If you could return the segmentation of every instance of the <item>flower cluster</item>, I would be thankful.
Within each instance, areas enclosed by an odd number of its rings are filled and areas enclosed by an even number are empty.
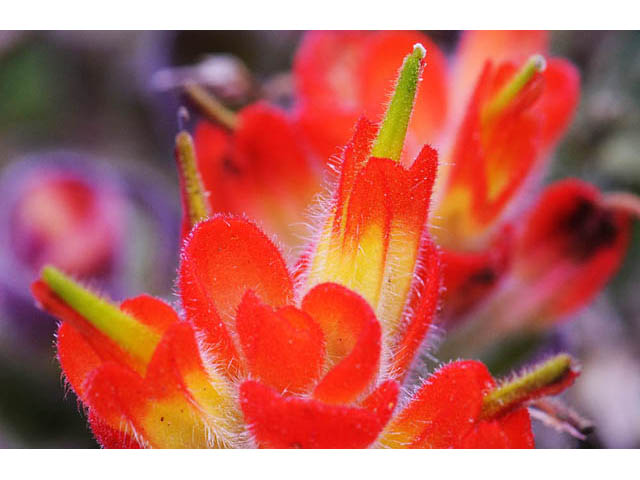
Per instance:
[[[442,321],[453,327],[477,316],[494,317],[493,331],[549,327],[590,302],[619,268],[628,244],[631,209],[582,181],[571,179],[541,189],[543,176],[557,142],[569,124],[578,102],[580,84],[578,71],[569,61],[549,56],[547,32],[464,31],[455,54],[448,60],[428,37],[420,32],[383,32],[311,32],[305,36],[294,60],[295,108],[289,113],[261,102],[245,107],[230,121],[221,122],[219,113],[211,114],[197,125],[194,137],[202,178],[216,211],[249,215],[288,246],[298,248],[308,232],[305,227],[310,199],[322,191],[323,179],[340,163],[341,151],[361,114],[374,121],[382,117],[399,58],[417,42],[428,50],[428,66],[423,73],[399,163],[409,167],[426,142],[439,150],[441,158],[433,195],[429,230],[441,251],[444,287]],[[548,252],[545,258],[562,258],[564,262],[542,261],[532,251],[532,231],[536,231],[535,250]],[[549,198],[562,198],[562,206]],[[522,298],[530,297],[524,309]]]
[[[616,268],[623,251],[629,213],[612,206],[592,188],[571,180],[547,189],[521,229],[506,212],[530,174],[543,163],[574,109],[578,91],[576,72],[567,62],[529,55],[529,48],[544,51],[544,36],[523,33],[525,41],[491,43],[491,34],[469,34],[462,43],[457,88],[472,90],[466,109],[447,96],[445,59],[426,37],[414,33],[315,33],[307,36],[294,65],[301,97],[294,112],[285,114],[266,104],[251,105],[235,116],[193,85],[190,92],[221,124],[199,123],[194,139],[184,130],[176,138],[176,158],[180,174],[184,213],[178,307],[145,295],[114,305],[90,292],[53,267],[46,267],[31,289],[41,306],[62,320],[58,334],[58,355],[67,379],[85,407],[96,439],[106,447],[190,447],[353,448],[376,447],[443,448],[518,448],[535,446],[527,406],[536,399],[563,392],[579,374],[570,356],[559,354],[505,381],[496,381],[482,363],[472,360],[447,363],[425,380],[414,380],[420,372],[419,355],[428,341],[444,282],[444,316],[461,316],[489,294],[498,275],[518,275],[522,286],[560,281],[567,290],[548,289],[527,306],[527,319],[543,305],[553,314],[572,310],[586,301]],[[319,189],[326,158],[338,144],[347,145],[328,164],[337,175],[319,213],[315,233],[292,269],[266,234],[242,213],[258,220],[273,235],[296,221]],[[487,47],[496,61],[473,65],[474,49]],[[589,288],[572,286],[566,279],[581,278],[586,270],[592,273]],[[395,74],[395,90],[385,109],[384,94]],[[427,141],[446,151],[444,163]],[[283,238],[293,246],[296,237],[289,231]],[[397,63],[409,51],[398,73]]]

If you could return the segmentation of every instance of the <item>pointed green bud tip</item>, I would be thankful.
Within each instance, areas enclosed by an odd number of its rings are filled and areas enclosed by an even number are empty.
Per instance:
[[[150,359],[159,340],[159,335],[135,318],[127,314],[114,305],[85,288],[60,271],[51,266],[46,266],[42,269],[41,276],[42,280],[61,300],[101,333],[106,336],[128,353],[147,363]]]
[[[532,68],[536,71],[540,73],[545,71],[546,69],[547,63],[546,65],[546,60],[543,55],[539,54],[536,54],[531,57],[530,58],[528,63],[530,63]]]
[[[487,106],[484,113],[484,120],[487,121],[492,119],[506,108],[523,89],[538,73],[542,73],[546,68],[546,60],[542,54],[536,54],[531,56],[519,71],[515,73],[509,82],[498,92]]]
[[[426,50],[422,44],[418,43],[414,45],[412,53],[406,56],[398,76],[395,89],[373,147],[371,155],[377,157],[391,158],[395,161],[399,161],[403,148],[407,130],[416,97],[418,85],[424,64],[423,60],[426,54]]]
[[[183,201],[184,214],[188,221],[190,227],[205,219],[211,215],[211,209],[208,197],[208,193],[205,188],[198,167],[195,149],[191,135],[185,131],[182,131],[177,134],[175,142],[175,153],[181,186]]]
[[[579,369],[575,364],[571,356],[567,354],[559,354],[536,366],[531,370],[502,383],[486,395],[483,401],[482,418],[494,418],[513,409],[524,405],[529,401],[539,398],[558,394],[570,386],[579,374]]]
[[[426,49],[421,43],[417,43],[413,45],[413,51],[412,55],[417,56],[419,60],[423,59],[426,55]]]

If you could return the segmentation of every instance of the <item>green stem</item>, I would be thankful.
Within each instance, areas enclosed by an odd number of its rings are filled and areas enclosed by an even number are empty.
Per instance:
[[[530,400],[548,395],[556,394],[568,386],[567,381],[571,382],[577,374],[571,357],[566,354],[559,354],[546,361],[529,372],[503,383],[490,392],[484,397],[481,417],[487,419],[496,417],[525,403]]]

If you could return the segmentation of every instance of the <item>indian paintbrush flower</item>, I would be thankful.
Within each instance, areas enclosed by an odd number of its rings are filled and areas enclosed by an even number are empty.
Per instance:
[[[432,185],[436,177],[437,153],[426,145],[408,167],[399,162],[424,62],[425,48],[418,44],[404,60],[392,99],[380,125],[362,118],[340,161],[338,181],[317,234],[292,273],[275,244],[252,222],[239,216],[213,213],[189,133],[180,132],[176,139],[176,155],[181,181],[184,212],[183,241],[178,279],[181,308],[176,309],[161,300],[145,295],[124,301],[118,306],[97,296],[53,267],[46,267],[32,288],[39,303],[62,320],[58,336],[58,355],[67,379],[87,410],[92,429],[101,445],[120,447],[400,447],[532,447],[534,442],[526,403],[542,396],[558,394],[572,383],[579,371],[568,355],[559,355],[506,382],[498,384],[479,361],[458,361],[444,366],[409,394],[401,388],[429,332],[440,288],[439,254],[430,239],[427,222]]]

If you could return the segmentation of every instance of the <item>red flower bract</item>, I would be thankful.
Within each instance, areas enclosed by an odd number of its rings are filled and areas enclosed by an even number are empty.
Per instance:
[[[210,198],[213,211],[234,214],[242,213],[261,220],[268,233],[275,234],[288,244],[297,244],[299,236],[305,233],[303,226],[305,209],[320,190],[320,169],[310,160],[293,124],[284,111],[262,102],[244,108],[238,115],[237,126],[232,132],[225,128],[203,121],[198,124],[194,136],[198,165],[204,187],[212,194]]]

